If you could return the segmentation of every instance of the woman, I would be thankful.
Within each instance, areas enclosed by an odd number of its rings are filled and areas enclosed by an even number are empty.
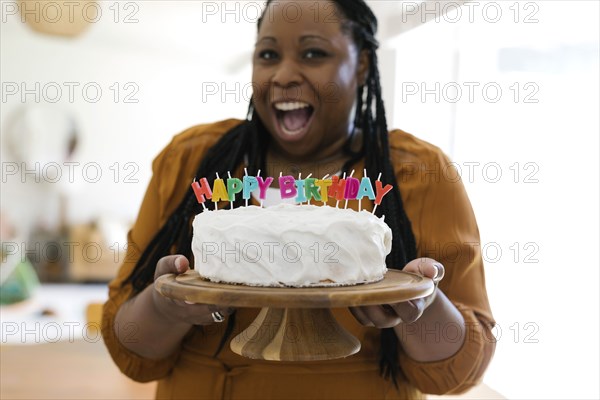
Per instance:
[[[129,235],[128,257],[110,288],[110,298],[104,307],[103,335],[111,354],[123,372],[138,381],[159,380],[157,398],[421,398],[423,393],[454,393],[467,390],[479,381],[493,354],[495,343],[490,331],[494,324],[487,299],[477,226],[462,183],[445,172],[449,162],[439,149],[399,130],[388,133],[377,67],[376,18],[364,1],[269,2],[260,22],[253,60],[254,91],[248,121],[229,120],[191,128],[176,137],[153,163],[154,172],[136,223]],[[161,297],[153,288],[152,281],[161,274],[185,272],[190,267],[191,220],[200,210],[189,184],[195,176],[213,177],[234,170],[238,175],[245,166],[251,176],[261,169],[266,176],[277,176],[283,169],[316,176],[366,168],[370,177],[382,173],[381,181],[398,183],[376,212],[385,217],[393,232],[393,248],[387,260],[388,267],[418,273],[438,281],[446,274],[433,295],[425,299],[397,304],[334,310],[337,320],[362,341],[362,351],[348,359],[306,363],[266,362],[247,359],[233,354],[226,343],[257,316],[258,309],[231,309],[217,305],[190,304]],[[292,5],[298,17],[291,20],[287,11]],[[228,320],[219,324],[219,313]]]

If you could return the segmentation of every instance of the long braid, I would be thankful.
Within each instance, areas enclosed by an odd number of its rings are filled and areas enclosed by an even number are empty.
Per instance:
[[[153,282],[156,265],[159,259],[169,254],[182,254],[191,259],[191,222],[194,216],[200,212],[200,207],[191,188],[188,188],[182,200],[163,226],[151,241],[141,255],[131,275],[122,284],[132,283],[135,295]],[[212,187],[217,173],[221,176],[226,176],[227,172],[234,170],[245,161],[243,157],[247,157],[249,165],[249,173],[255,174],[260,166],[264,164],[264,155],[261,150],[266,147],[267,136],[259,133],[265,130],[256,128],[260,121],[256,117],[251,121],[246,121],[235,127],[223,136],[207,153],[197,170],[196,176],[206,177]],[[234,203],[234,207],[242,206],[242,201],[238,199]],[[207,201],[207,208],[214,209],[214,204]]]
[[[377,29],[377,19],[363,0],[345,1],[335,1],[340,10],[349,21],[349,27],[359,50],[367,49],[369,58],[369,72],[365,86],[358,89],[355,125],[363,130],[363,148],[368,176],[376,176],[381,172],[383,182],[396,183],[396,176],[391,162],[387,123],[382,95],[376,50],[379,46],[375,36]],[[392,190],[382,201],[376,212],[378,216],[385,215],[385,220],[392,231],[393,236],[391,252],[385,260],[389,269],[402,269],[407,262],[416,258],[416,243],[410,222],[404,208],[398,184],[394,184]],[[380,369],[384,376],[391,379],[397,387],[397,376],[400,371],[398,356],[398,340],[392,328],[382,329],[381,337]],[[344,172],[351,168],[353,159],[344,165]]]

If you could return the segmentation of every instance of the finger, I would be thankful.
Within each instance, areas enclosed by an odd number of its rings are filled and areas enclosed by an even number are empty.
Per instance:
[[[389,305],[395,312],[403,322],[408,323],[415,322],[422,315],[425,308],[425,303],[424,299],[416,299],[414,300],[392,304]]]
[[[427,277],[432,279],[438,283],[443,277],[445,273],[445,270],[442,264],[433,259],[429,258],[419,258],[408,262],[402,271],[416,273]]]
[[[362,309],[362,307],[350,307],[349,309],[350,311],[357,320],[360,323],[365,326],[371,327],[375,327],[372,321],[366,316]]]
[[[189,269],[189,263],[188,259],[184,256],[180,255],[172,255],[163,257],[158,261],[155,272],[154,278],[167,274],[181,274],[185,272]]]
[[[361,307],[365,315],[374,325],[376,327],[380,329],[386,328],[390,328],[395,326],[402,322],[401,318],[397,314],[394,310],[387,310],[382,306],[376,305],[378,306],[367,306]]]

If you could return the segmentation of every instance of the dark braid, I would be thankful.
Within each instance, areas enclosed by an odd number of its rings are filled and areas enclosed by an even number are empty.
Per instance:
[[[255,175],[261,167],[264,172],[265,156],[262,150],[267,147],[268,137],[258,118],[253,118],[238,125],[225,134],[207,153],[203,159],[196,173],[197,177],[207,177],[212,188],[217,173],[222,177],[226,177],[228,171],[235,171],[243,162],[246,155],[248,160],[248,174]],[[163,226],[151,241],[143,252],[132,273],[123,284],[132,283],[135,295],[154,281],[154,272],[159,259],[168,254],[182,254],[191,259],[191,241],[192,237],[191,222],[194,216],[199,213],[201,208],[197,201],[193,191],[190,187],[178,206]],[[234,207],[240,207],[243,203],[241,198],[235,200]],[[214,209],[214,203],[206,202],[207,208]]]
[[[376,215],[385,215],[385,221],[393,232],[392,250],[385,261],[389,269],[402,269],[407,262],[416,258],[416,244],[410,222],[405,212],[390,156],[387,124],[382,96],[376,51],[379,45],[375,37],[378,25],[376,17],[364,0],[335,0],[334,2],[344,18],[341,22],[343,30],[351,35],[358,49],[367,51],[369,58],[369,72],[365,85],[358,88],[355,126],[363,131],[363,145],[360,152],[352,153],[348,142],[344,149],[352,157],[342,166],[345,173],[363,156],[368,175],[373,178],[382,173],[381,182],[393,184],[393,190],[384,197],[381,205],[377,208]],[[268,147],[269,135],[250,105],[249,120],[235,127],[221,138],[210,150],[199,166],[196,176],[207,177],[212,187],[217,171],[222,177],[229,171],[237,169],[247,155],[249,175],[255,175],[259,169],[265,170],[265,151]],[[134,270],[125,283],[132,283],[136,294],[152,283],[157,261],[167,254],[183,254],[191,258],[191,220],[200,210],[192,190],[188,189],[182,201],[144,251]],[[382,329],[380,366],[382,374],[387,378],[391,378],[396,386],[399,371],[398,350],[398,341],[393,329]],[[215,354],[219,353],[232,333],[235,322],[235,313],[229,318],[226,331]],[[234,207],[239,207],[243,202],[241,198],[234,202]],[[259,29],[263,18],[258,21]],[[209,208],[215,207],[208,201]]]
[[[377,216],[385,215],[385,221],[393,232],[392,250],[385,261],[389,269],[401,269],[410,261],[417,258],[416,243],[410,222],[404,208],[392,163],[391,162],[387,123],[382,95],[376,50],[379,45],[375,37],[378,25],[377,20],[369,6],[362,0],[335,0],[338,10],[348,19],[342,22],[342,29],[350,31],[358,49],[368,51],[369,63],[369,73],[364,87],[360,87],[357,92],[357,105],[355,123],[363,132],[363,150],[367,172],[370,177],[376,177],[381,171],[382,175],[381,182],[393,184],[393,190],[385,196],[376,211]],[[382,329],[381,339],[380,369],[385,378],[391,378],[396,386],[399,371],[398,350],[398,340],[392,328]],[[348,171],[356,160],[353,158],[344,165],[344,172]]]

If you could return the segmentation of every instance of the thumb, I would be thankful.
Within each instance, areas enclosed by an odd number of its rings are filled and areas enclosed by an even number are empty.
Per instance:
[[[189,269],[189,263],[188,259],[184,256],[180,255],[172,255],[163,257],[158,261],[153,279],[157,279],[159,276],[167,274],[181,274],[185,272]]]

